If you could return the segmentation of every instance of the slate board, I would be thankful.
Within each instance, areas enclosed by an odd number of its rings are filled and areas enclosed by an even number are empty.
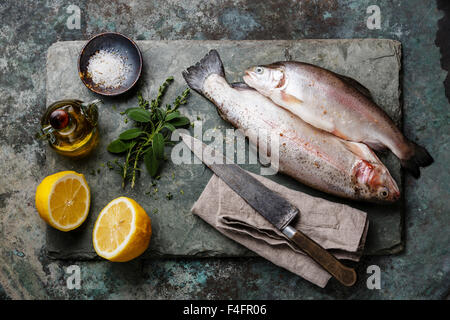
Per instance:
[[[50,258],[65,259],[91,259],[97,257],[92,246],[91,234],[94,222],[99,212],[111,200],[122,195],[134,198],[151,214],[153,233],[150,247],[144,257],[167,256],[250,256],[254,254],[231,240],[227,239],[190,212],[191,207],[202,191],[211,176],[211,172],[202,165],[175,165],[169,160],[164,167],[158,185],[158,192],[152,195],[145,194],[152,190],[150,178],[145,171],[139,178],[135,188],[122,190],[120,176],[101,165],[117,157],[106,152],[106,146],[131,124],[125,124],[120,112],[137,104],[136,91],[141,90],[145,97],[154,97],[159,86],[170,74],[176,78],[165,96],[169,104],[186,86],[180,72],[198,61],[211,49],[217,49],[224,63],[229,82],[241,81],[244,69],[248,66],[289,59],[315,64],[354,78],[370,89],[377,103],[401,126],[402,112],[400,97],[401,44],[397,41],[380,39],[350,39],[342,40],[251,41],[136,41],[143,54],[144,66],[142,77],[136,89],[128,95],[114,98],[102,98],[104,104],[100,106],[99,128],[101,139],[99,147],[87,158],[77,161],[65,158],[47,148],[44,175],[63,170],[73,170],[84,173],[91,188],[92,199],[90,213],[86,222],[75,231],[64,233],[48,227],[47,232],[47,252]],[[386,254],[397,253],[403,249],[402,231],[403,225],[403,202],[387,206],[352,202],[336,198],[307,187],[286,176],[279,174],[268,177],[291,188],[328,199],[349,204],[367,212],[369,216],[370,224],[365,254]],[[68,98],[77,98],[87,102],[99,97],[83,86],[78,76],[77,67],[78,55],[85,41],[56,42],[48,49],[47,64],[47,105],[57,100]],[[216,128],[223,131],[231,126],[220,118],[215,108],[210,102],[193,92],[188,104],[179,109],[193,121],[199,117],[203,122],[203,129]],[[392,154],[381,154],[381,158],[402,190],[402,175],[400,165]],[[242,165],[248,171],[259,172],[259,165]],[[175,196],[169,202],[165,196],[169,191]],[[158,213],[151,212],[158,208]]]

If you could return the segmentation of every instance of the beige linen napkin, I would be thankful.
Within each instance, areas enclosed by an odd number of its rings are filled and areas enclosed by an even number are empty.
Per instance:
[[[217,176],[213,175],[199,198],[190,210],[211,225],[224,235],[234,240],[275,264],[288,270],[323,288],[331,277],[327,272],[282,235],[280,231],[275,228],[252,208],[237,194]],[[299,218],[293,221],[291,225],[304,233],[331,252],[339,259],[347,259],[359,261],[363,249],[368,226],[368,222],[366,213],[342,204],[335,203],[292,190],[263,177],[250,173],[267,187],[283,196],[300,210]]]

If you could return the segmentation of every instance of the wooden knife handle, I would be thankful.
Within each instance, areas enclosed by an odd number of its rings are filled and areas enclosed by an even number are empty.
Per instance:
[[[355,270],[345,266],[341,263],[331,254],[325,249],[313,240],[301,232],[289,226],[282,230],[284,234],[317,263],[333,276],[341,283],[346,286],[352,286],[355,284],[357,277]]]

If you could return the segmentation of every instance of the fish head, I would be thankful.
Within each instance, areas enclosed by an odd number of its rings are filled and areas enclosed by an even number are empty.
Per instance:
[[[381,202],[388,203],[397,201],[400,197],[400,191],[395,181],[390,174],[387,168],[381,163],[370,163],[365,160],[361,160],[355,165],[353,173],[356,185],[357,194],[363,199],[368,200],[375,200],[375,202]]]
[[[255,89],[261,93],[268,96],[273,90],[282,89],[284,88],[286,84],[285,69],[283,65],[275,63],[276,64],[267,65],[263,66],[263,65],[251,67],[245,70],[245,74],[243,78],[246,84]]]

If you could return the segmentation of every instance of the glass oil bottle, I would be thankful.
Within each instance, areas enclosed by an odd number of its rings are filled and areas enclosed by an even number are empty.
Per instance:
[[[98,124],[98,111],[97,104],[101,100],[95,100],[85,104],[81,100],[69,99],[55,102],[48,107],[41,120],[41,131],[38,135],[39,138],[47,139],[50,145],[57,153],[74,158],[81,158],[89,154],[97,145],[99,140],[97,122]]]

